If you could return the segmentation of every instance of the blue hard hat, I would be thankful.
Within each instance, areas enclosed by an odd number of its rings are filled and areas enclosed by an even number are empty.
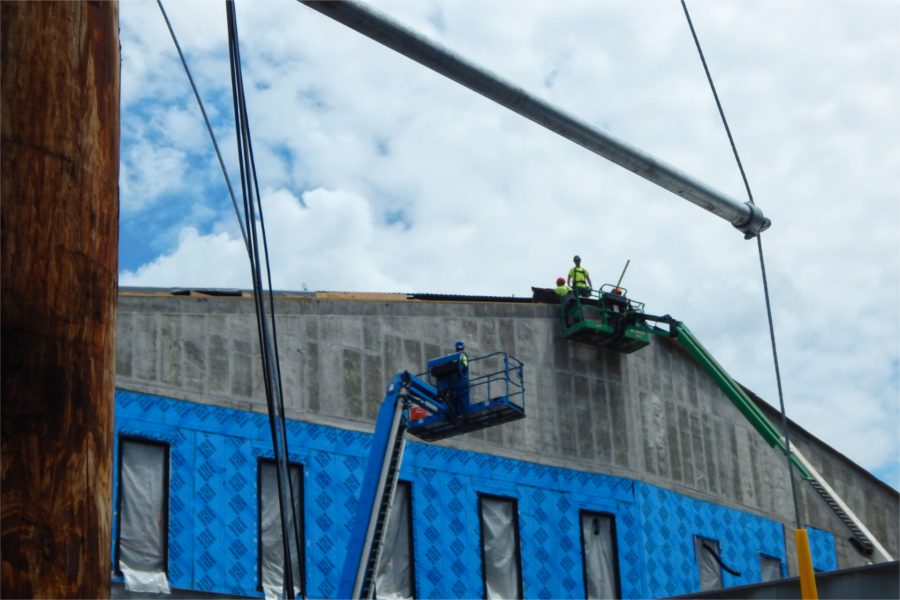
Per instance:
[[[461,340],[457,340],[455,344],[455,347],[456,351],[463,351],[465,347],[465,343]]]
[[[573,262],[580,262],[581,260],[580,256],[576,255],[575,255],[573,259]]]

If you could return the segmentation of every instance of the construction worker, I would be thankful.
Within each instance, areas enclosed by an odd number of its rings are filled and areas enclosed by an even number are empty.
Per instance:
[[[588,271],[581,267],[581,257],[575,254],[573,261],[575,265],[568,273],[567,284],[571,286],[580,296],[585,297],[590,296],[592,284]]]
[[[465,345],[462,340],[458,340],[455,344],[456,356],[454,362],[456,366],[456,373],[450,376],[448,379],[449,386],[445,389],[444,400],[448,406],[451,417],[458,417],[464,415],[467,409],[469,402],[469,386],[468,357],[465,351]]]
[[[453,419],[464,417],[467,411],[469,402],[469,389],[470,385],[468,368],[469,360],[465,350],[465,343],[459,339],[455,344],[455,351],[439,358],[429,361],[429,371],[436,387],[438,399],[445,404],[449,416]]]
[[[459,353],[458,366],[459,364],[459,374],[463,376],[468,376],[468,357],[464,350],[465,350],[465,343],[461,340],[457,340],[455,347],[456,352]]]
[[[566,280],[562,277],[558,277],[556,281],[556,287],[554,290],[558,296],[563,297],[571,291],[571,288],[566,284]]]

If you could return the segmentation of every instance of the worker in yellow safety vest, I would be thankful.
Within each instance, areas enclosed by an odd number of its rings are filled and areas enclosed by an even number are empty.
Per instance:
[[[573,287],[580,296],[589,296],[592,288],[592,283],[588,271],[581,267],[581,258],[577,254],[573,259],[575,266],[569,270],[568,275],[567,284]]]
[[[572,289],[566,284],[566,280],[562,277],[558,277],[556,281],[556,287],[554,290],[558,296],[562,297],[569,293]]]
[[[465,349],[465,345],[462,340],[458,340],[455,345],[455,349],[457,354],[457,372],[454,383],[449,391],[449,396],[447,400],[451,414],[461,415],[468,411],[470,392],[469,369],[468,370],[469,359]]]
[[[465,345],[462,340],[458,340],[455,344],[455,350],[459,355],[458,359],[459,371],[460,375],[468,376],[468,357],[464,350],[465,350]]]

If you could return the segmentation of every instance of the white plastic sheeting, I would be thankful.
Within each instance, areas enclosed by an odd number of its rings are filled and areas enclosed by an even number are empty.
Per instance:
[[[484,564],[485,599],[500,599],[521,598],[521,592],[519,585],[520,577],[520,563],[517,546],[514,503],[510,500],[483,496],[480,500],[481,526]]]
[[[611,516],[592,513],[582,513],[581,521],[586,587],[586,598],[591,599],[617,598],[615,576],[615,565],[614,548],[612,534],[612,520]]]
[[[388,518],[387,525],[375,575],[376,598],[386,600],[410,599],[414,597],[411,565],[410,509],[409,485],[404,482],[399,482],[395,491]]]
[[[698,562],[701,587],[701,591],[722,589],[722,577],[721,568],[714,555],[719,555],[719,547],[718,542],[697,536],[694,537],[695,553]],[[704,544],[710,548],[710,549],[705,548]]]
[[[261,584],[266,598],[270,600],[283,598],[284,554],[277,480],[276,463],[260,462],[260,487],[259,492],[260,508]],[[299,566],[300,555],[296,544],[297,536],[291,534],[290,539],[291,554],[296,559],[292,566],[292,576],[295,597],[300,597],[301,572]],[[300,467],[290,464],[288,469],[292,487],[294,501],[298,503],[302,496]],[[287,514],[288,531],[293,531],[293,514]],[[297,512],[298,519],[303,517]]]
[[[781,560],[776,558],[764,555],[760,555],[761,575],[761,582],[772,581],[782,579]]]
[[[168,490],[166,457],[168,448],[160,444],[140,442],[136,440],[122,439],[121,446],[120,481],[119,490],[120,497],[118,566],[124,577],[125,586],[128,591],[169,594],[170,590],[166,574],[166,497]]]

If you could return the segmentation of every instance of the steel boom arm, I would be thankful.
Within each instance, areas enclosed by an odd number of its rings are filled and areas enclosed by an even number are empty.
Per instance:
[[[433,41],[398,23],[389,17],[355,1],[328,2],[298,0],[311,8],[429,68],[519,114],[571,141],[617,164],[728,221],[749,239],[770,227],[770,222],[754,204],[741,202],[696,180],[659,160],[619,140],[507,82],[490,72],[469,62]]]

